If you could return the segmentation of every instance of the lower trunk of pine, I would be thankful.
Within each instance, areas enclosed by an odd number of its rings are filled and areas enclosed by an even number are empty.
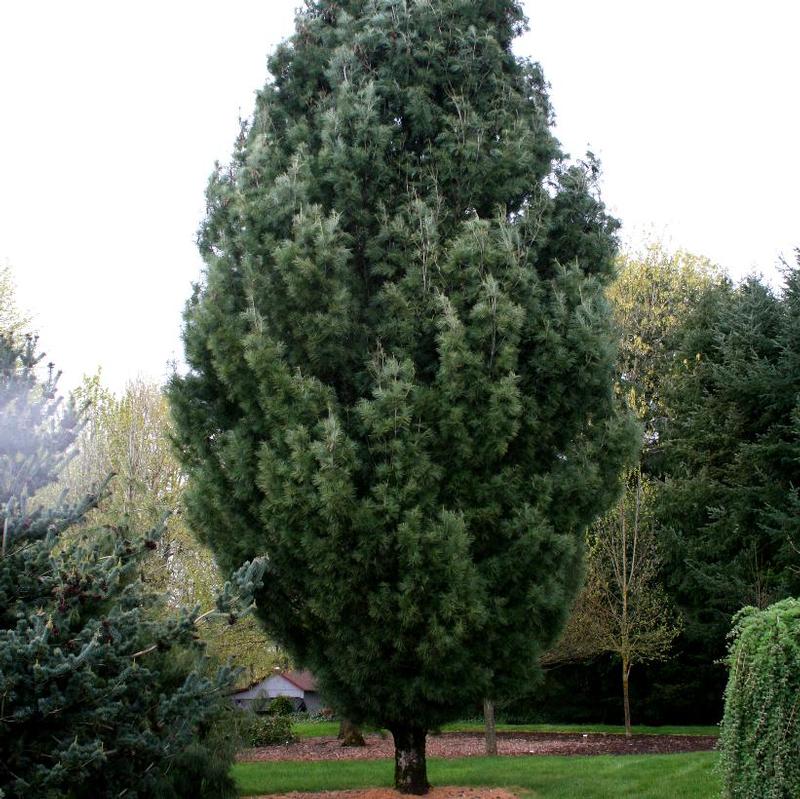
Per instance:
[[[497,746],[494,702],[489,699],[484,699],[485,742],[486,755],[497,755]]]
[[[341,741],[341,746],[346,747],[361,747],[365,746],[365,740],[359,726],[345,718],[341,720],[337,738]]]
[[[623,660],[623,673],[622,677],[623,681],[623,695],[624,711],[625,733],[628,738],[632,736],[629,696],[629,673],[630,669],[627,661]]]
[[[425,751],[426,739],[426,729],[410,725],[391,728],[395,744],[395,788],[402,793],[420,795],[426,794],[430,787],[427,777],[426,755]]]

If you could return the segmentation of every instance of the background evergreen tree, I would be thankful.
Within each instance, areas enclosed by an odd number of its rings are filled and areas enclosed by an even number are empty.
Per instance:
[[[745,605],[763,609],[777,600],[800,593],[797,543],[800,538],[797,492],[800,485],[800,337],[800,271],[796,268],[786,270],[784,288],[776,293],[758,278],[749,278],[737,287],[723,286],[705,296],[686,326],[669,390],[669,421],[664,437],[666,483],[660,493],[658,516],[673,531],[668,550],[671,591],[684,611],[687,665],[703,678],[701,684],[713,697],[718,708],[726,673],[716,662],[725,655],[725,643],[732,616]]]
[[[720,720],[726,674],[721,662],[732,617],[744,605],[764,606],[799,592],[798,456],[798,269],[787,267],[783,289],[773,290],[761,279],[751,278],[736,286],[704,259],[651,246],[646,252],[625,257],[610,294],[621,335],[618,384],[647,431],[642,463],[653,484],[653,508],[662,558],[662,574],[669,599],[679,607],[685,624],[668,662],[643,666],[633,687],[639,717],[646,723],[714,723]],[[560,721],[617,721],[614,675],[603,660],[594,660],[589,667],[571,666],[548,674],[544,702],[559,709]],[[587,657],[591,636],[570,635],[566,654],[558,645],[551,658]]]
[[[537,655],[557,633],[579,583],[583,531],[618,493],[618,474],[637,442],[632,427],[616,412],[611,385],[614,349],[603,289],[613,272],[615,222],[606,215],[594,188],[595,162],[569,167],[550,131],[551,111],[540,67],[513,56],[510,45],[525,23],[519,3],[507,0],[310,2],[297,18],[295,35],[269,59],[272,78],[258,96],[253,123],[244,127],[230,167],[217,170],[208,187],[208,213],[199,241],[208,269],[185,313],[187,373],[171,387],[179,450],[190,477],[187,499],[191,523],[228,570],[260,553],[268,554],[268,576],[259,598],[260,615],[271,634],[320,678],[323,693],[349,718],[389,727],[396,743],[396,784],[402,791],[425,792],[424,733],[484,697],[502,699],[529,688],[537,676]]]
[[[6,796],[80,799],[101,796],[160,797],[221,797],[237,795],[229,773],[234,743],[214,726],[226,713],[230,675],[226,670],[206,678],[202,653],[195,640],[198,611],[163,616],[155,612],[157,601],[137,576],[144,556],[155,544],[154,539],[129,536],[123,528],[86,529],[80,526],[99,498],[100,491],[75,503],[41,504],[39,497],[68,461],[81,425],[80,414],[70,402],[62,408],[52,367],[42,371],[34,340],[2,336],[0,340],[0,507],[2,511],[2,550],[0,554],[0,793]],[[238,575],[245,584],[258,576],[258,565]],[[220,608],[229,612],[236,604],[230,588]]]

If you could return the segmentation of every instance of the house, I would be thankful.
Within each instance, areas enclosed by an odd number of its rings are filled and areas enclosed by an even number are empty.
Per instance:
[[[255,682],[245,689],[233,693],[232,698],[236,706],[242,708],[251,708],[254,702],[261,700],[268,701],[279,696],[286,696],[292,700],[296,711],[307,711],[311,713],[319,712],[323,706],[323,702],[317,690],[316,680],[311,672],[307,670],[297,671],[293,670],[283,671],[277,670],[271,674]]]

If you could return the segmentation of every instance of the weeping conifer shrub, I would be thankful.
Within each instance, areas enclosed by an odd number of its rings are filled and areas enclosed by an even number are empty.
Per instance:
[[[786,599],[763,610],[745,608],[735,617],[728,659],[730,674],[725,694],[725,708],[720,737],[721,767],[724,778],[726,799],[796,799],[800,794],[800,599]]]
[[[48,507],[37,500],[37,492],[54,482],[70,456],[81,422],[81,410],[59,399],[54,370],[42,370],[35,339],[0,336],[0,669],[0,796],[72,799],[119,796],[149,799],[176,797],[215,799],[237,796],[230,774],[234,746],[223,730],[230,707],[225,694],[232,684],[230,670],[209,672],[195,633],[200,612],[194,610],[168,614],[140,578],[141,564],[155,546],[154,537],[134,538],[123,528],[88,529],[84,524],[87,512],[98,503],[102,490],[71,504],[64,499]],[[237,578],[243,589],[238,595],[230,584],[220,601],[218,612],[233,613],[258,575],[258,564],[245,568]]]
[[[271,78],[258,96],[253,121],[243,129],[230,165],[211,176],[200,242],[206,273],[185,313],[186,374],[172,381],[171,396],[180,456],[189,474],[187,501],[192,526],[226,568],[265,553],[269,568],[258,603],[262,623],[296,663],[314,670],[326,699],[348,720],[390,729],[396,744],[396,785],[405,792],[426,792],[425,733],[482,702],[516,697],[536,683],[538,655],[556,636],[580,582],[582,533],[618,494],[618,476],[638,437],[616,408],[611,388],[615,351],[604,287],[612,277],[617,223],[607,215],[596,191],[596,162],[568,163],[554,136],[546,82],[538,65],[513,55],[512,41],[526,26],[520,2],[509,0],[313,0],[297,15],[295,33],[269,60]]]

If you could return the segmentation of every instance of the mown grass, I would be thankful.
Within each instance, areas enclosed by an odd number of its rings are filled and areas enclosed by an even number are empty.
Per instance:
[[[505,787],[512,790],[524,799],[717,799],[721,786],[714,767],[718,755],[712,752],[673,755],[486,757],[429,760],[429,778],[434,785],[451,785]],[[313,791],[392,786],[393,764],[390,760],[369,761],[240,763],[235,766],[234,773],[242,796],[295,791]]]
[[[593,733],[624,734],[624,727],[612,725],[583,724],[497,724],[497,730],[503,732],[581,733]],[[718,726],[634,726],[633,730],[634,734],[704,735],[718,735]],[[336,736],[340,723],[331,721],[307,722],[293,723],[293,730],[297,736],[303,738],[319,736]],[[479,720],[453,722],[442,727],[442,732],[483,732],[483,725]]]

